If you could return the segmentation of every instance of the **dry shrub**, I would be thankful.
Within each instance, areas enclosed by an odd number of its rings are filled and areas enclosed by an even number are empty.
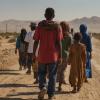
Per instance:
[[[95,38],[99,40],[100,40],[100,33],[94,33],[93,36]]]
[[[9,36],[5,36],[5,39],[9,39],[10,37]]]
[[[12,38],[8,40],[8,43],[13,43],[17,40],[14,38]]]
[[[3,37],[0,35],[0,39],[1,41]]]
[[[20,34],[16,33],[0,33],[0,36],[6,38],[7,39],[13,36],[14,37],[16,37]]]

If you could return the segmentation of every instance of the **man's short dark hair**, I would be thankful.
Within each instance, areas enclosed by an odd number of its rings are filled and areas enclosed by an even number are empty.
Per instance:
[[[55,12],[53,8],[46,8],[45,12],[45,16],[47,19],[51,19],[55,17]]]

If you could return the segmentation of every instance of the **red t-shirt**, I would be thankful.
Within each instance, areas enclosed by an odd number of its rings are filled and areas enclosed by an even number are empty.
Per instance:
[[[48,63],[52,63],[57,61],[58,59],[58,51],[56,45],[56,41],[61,41],[63,36],[62,35],[62,31],[60,25],[56,24],[55,23],[54,21],[48,22],[49,21],[44,21],[44,23],[42,22],[41,21],[39,26],[38,24],[38,26],[35,33],[33,37],[34,40],[39,41],[39,49],[38,58],[38,62],[47,64]],[[58,27],[55,27],[56,26]]]

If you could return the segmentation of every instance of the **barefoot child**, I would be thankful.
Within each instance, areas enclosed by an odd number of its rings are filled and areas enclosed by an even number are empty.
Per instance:
[[[85,45],[80,43],[81,38],[81,34],[79,33],[75,33],[74,38],[74,42],[71,46],[70,50],[69,54],[70,52],[69,56],[68,63],[72,65],[71,66],[69,80],[70,83],[73,88],[72,92],[75,93],[80,90],[81,87],[84,81],[85,70],[86,62],[86,50]]]

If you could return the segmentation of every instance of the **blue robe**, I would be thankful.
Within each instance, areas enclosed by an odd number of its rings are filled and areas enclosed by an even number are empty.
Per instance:
[[[90,54],[92,50],[92,46],[91,39],[87,32],[87,26],[83,24],[81,25],[80,26],[80,31],[82,34],[82,40],[81,41],[84,45],[85,43],[87,55],[86,62],[86,74],[87,78],[92,78],[92,72],[91,65],[91,61]]]

